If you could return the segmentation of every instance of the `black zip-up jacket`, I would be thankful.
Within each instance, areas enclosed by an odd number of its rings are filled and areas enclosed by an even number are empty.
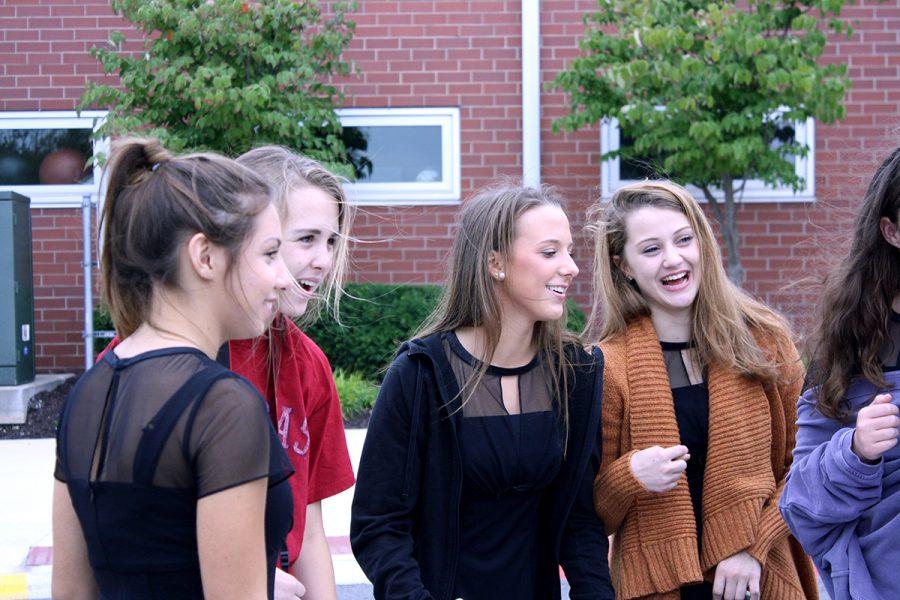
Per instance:
[[[460,415],[457,383],[443,349],[440,333],[405,343],[386,375],[372,414],[360,462],[352,508],[350,544],[361,567],[373,584],[376,599],[452,600],[459,548],[459,514],[463,475],[457,432]],[[600,461],[600,425],[603,358],[598,349],[592,355],[574,347],[569,350],[576,368],[569,385],[569,430],[565,459],[559,474],[545,492],[538,521],[540,548],[538,585],[533,598],[560,599],[559,564],[563,566],[571,588],[571,599],[614,600],[608,565],[608,541],[603,524],[593,509],[592,486]]]

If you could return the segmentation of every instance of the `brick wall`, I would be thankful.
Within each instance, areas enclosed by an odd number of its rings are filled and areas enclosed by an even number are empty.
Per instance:
[[[403,107],[456,106],[460,107],[463,196],[501,176],[521,176],[520,2],[516,0],[421,1],[417,0],[363,0],[355,17],[357,32],[348,56],[358,64],[358,74],[340,81],[350,107]],[[878,3],[868,0],[847,10],[858,22],[852,40],[834,39],[824,60],[848,62],[854,86],[847,99],[847,119],[831,127],[816,125],[816,203],[744,205],[739,216],[749,290],[788,314],[802,328],[817,294],[812,287],[791,284],[802,278],[822,275],[877,163],[900,139],[900,0]],[[104,0],[19,1],[7,0],[0,7],[0,110],[71,110],[86,80],[101,78],[99,66],[87,53],[92,45],[105,42],[111,30],[123,26]],[[35,210],[35,268],[38,362],[40,371],[76,370],[81,364],[80,218],[77,210]],[[363,207],[355,223],[354,276],[357,280],[399,283],[439,282],[456,212],[455,206]],[[542,175],[545,182],[558,186],[570,200],[570,217],[577,234],[599,185],[599,129],[554,135],[550,124],[569,109],[562,94],[550,91],[542,94]],[[583,31],[582,15],[596,5],[594,0],[546,0],[542,1],[542,80],[547,82],[577,54],[577,40]],[[582,270],[574,294],[584,306],[590,297],[590,246],[579,234],[575,256]]]
[[[35,209],[32,213],[35,320],[36,366],[39,372],[78,372],[84,368],[83,355],[83,269],[82,217],[79,209]]]

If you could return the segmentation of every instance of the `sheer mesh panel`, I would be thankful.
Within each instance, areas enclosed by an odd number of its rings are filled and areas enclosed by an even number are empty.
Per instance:
[[[879,354],[882,362],[884,371],[891,371],[900,370],[900,314],[892,313],[888,331],[888,337]]]
[[[552,401],[546,372],[538,358],[521,367],[509,368],[490,366],[474,391],[470,390],[466,385],[477,373],[481,365],[461,344],[455,334],[451,332],[445,336],[443,342],[445,352],[464,397],[467,401],[463,408],[463,417],[505,416],[509,414],[503,402],[501,379],[511,377],[517,379],[521,414],[548,411],[552,410]]]
[[[669,379],[671,389],[677,389],[699,384],[705,382],[705,372],[700,364],[696,349],[691,343],[660,342]]]
[[[87,372],[67,400],[66,447],[58,446],[56,478],[63,481],[69,476],[78,479],[132,483],[135,457],[145,428],[182,385],[212,361],[197,351],[169,349],[161,353],[151,352],[129,359],[103,360]],[[194,489],[200,497],[290,468],[286,457],[271,464],[270,459],[284,454],[271,452],[272,439],[265,404],[249,383],[241,379],[229,377],[215,382],[203,398],[194,402],[182,413],[164,444],[152,483],[160,487]],[[94,456],[102,451],[101,435],[105,411],[109,411],[109,433],[103,456]],[[100,470],[92,475],[92,465],[95,461]],[[67,470],[61,466],[65,459]]]

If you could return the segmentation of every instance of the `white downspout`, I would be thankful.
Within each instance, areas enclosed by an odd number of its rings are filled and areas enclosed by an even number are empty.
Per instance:
[[[522,174],[523,184],[527,186],[539,186],[541,182],[541,88],[540,51],[541,44],[540,31],[540,0],[522,0],[522,110],[523,170]]]

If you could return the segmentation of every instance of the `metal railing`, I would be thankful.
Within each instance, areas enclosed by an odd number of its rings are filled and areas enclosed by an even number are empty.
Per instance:
[[[92,259],[92,211],[97,208],[97,203],[93,198],[93,194],[85,193],[82,198],[83,257],[82,261],[84,290],[84,328],[82,336],[84,341],[85,369],[90,369],[94,362],[94,338],[111,338],[115,336],[115,331],[103,330],[94,331],[94,324],[93,285],[92,281],[93,269],[98,267],[98,263]]]

